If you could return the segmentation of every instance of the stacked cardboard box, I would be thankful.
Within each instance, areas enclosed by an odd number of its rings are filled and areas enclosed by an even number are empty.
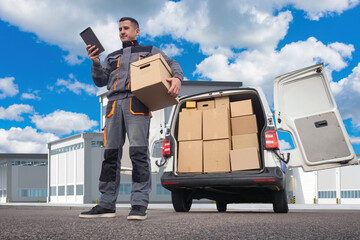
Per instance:
[[[247,100],[239,101],[235,102],[231,102],[231,116],[232,138],[232,149],[230,152],[231,170],[234,171],[244,170],[259,169],[260,167],[259,154],[258,131],[256,119],[256,114],[254,116],[251,99]]]
[[[202,123],[202,111],[196,109],[196,101],[187,101],[186,104],[186,108],[183,108],[179,115],[179,120],[178,139],[179,143],[178,166],[178,172],[183,173],[199,173],[203,172],[203,145],[202,138],[203,134]]]
[[[229,97],[222,97],[220,98],[216,98],[212,101],[202,102],[198,102],[198,108],[203,108],[203,152],[204,172],[230,172],[230,165],[229,152],[231,148],[231,128],[230,124],[229,101]],[[203,105],[207,105],[206,109]]]
[[[260,168],[259,153],[259,146],[258,142],[256,117],[253,113],[251,100],[239,101],[230,103],[229,97],[220,97],[210,101],[197,101],[195,107],[195,102],[187,102],[186,105],[179,114],[179,121],[178,138],[179,144],[178,167],[178,172],[183,173],[198,173],[202,172],[206,173],[213,172],[226,172],[242,170],[256,169]]]
[[[178,138],[179,144],[178,167],[178,172],[182,173],[209,172],[230,172],[230,157],[229,152],[231,148],[231,127],[230,129],[229,97],[226,97],[208,101],[198,101],[195,108],[194,102],[186,102],[186,108],[183,108],[179,115],[179,121]]]

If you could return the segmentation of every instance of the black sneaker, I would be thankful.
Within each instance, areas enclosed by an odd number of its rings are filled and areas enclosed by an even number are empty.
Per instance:
[[[112,218],[116,216],[115,211],[115,210],[106,209],[98,205],[97,205],[91,209],[92,210],[86,212],[82,212],[79,216],[81,218]]]
[[[129,220],[145,220],[147,217],[147,208],[145,206],[135,205],[133,206],[132,206],[131,210],[127,218]]]

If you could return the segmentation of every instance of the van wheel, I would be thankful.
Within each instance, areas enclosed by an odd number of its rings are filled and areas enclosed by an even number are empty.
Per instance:
[[[174,208],[176,212],[188,212],[190,209],[192,204],[192,200],[193,199],[189,198],[189,194],[184,190],[177,190],[171,192],[172,202]]]
[[[280,190],[282,191],[276,191],[274,192],[273,205],[273,209],[275,213],[288,213],[289,209],[288,210],[288,205],[285,190]]]
[[[226,212],[227,208],[227,203],[222,201],[216,201],[216,205],[218,212]]]

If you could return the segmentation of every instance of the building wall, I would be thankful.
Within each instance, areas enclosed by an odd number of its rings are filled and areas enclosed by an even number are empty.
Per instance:
[[[357,166],[351,166],[340,168],[340,179],[341,199],[341,203],[344,204],[360,204],[360,165],[355,165]]]
[[[7,166],[8,164],[6,160],[2,160],[4,161],[0,161],[0,202],[6,202],[7,194]]]
[[[293,197],[295,196],[295,203],[302,204],[312,204],[314,200],[314,197],[316,197],[316,187],[315,189],[316,181],[316,177],[315,172],[305,172],[300,168],[294,168],[291,173],[292,173],[290,177],[291,179],[290,184],[292,185],[288,186],[288,189],[292,189]]]
[[[318,203],[321,204],[335,204],[336,202],[337,194],[337,173],[338,169],[336,168],[332,168],[334,169],[329,169],[318,171],[317,172],[317,193]]]
[[[49,195],[48,202],[55,203],[83,203],[84,189],[84,140],[79,137],[75,137],[62,141],[48,144],[49,148]]]
[[[99,191],[98,189],[100,173],[101,171],[102,161],[104,158],[104,147],[98,145],[98,143],[103,141],[103,137],[102,134],[97,134],[92,138],[86,139],[85,150],[85,157],[84,161],[85,167],[85,189],[84,202],[88,203],[92,203],[96,201],[99,197]]]
[[[11,177],[11,181],[12,193],[10,197],[10,202],[45,202],[47,195],[47,164],[40,166],[22,165],[18,166],[12,165],[11,171],[12,171]]]
[[[42,202],[46,201],[47,191],[47,154],[6,154],[0,153],[0,192],[1,202]]]
[[[314,196],[316,198],[315,203],[320,204],[360,204],[360,165],[349,166],[305,173],[300,168],[287,170],[287,185],[288,197],[289,199],[295,196],[296,203],[303,204],[314,204]]]

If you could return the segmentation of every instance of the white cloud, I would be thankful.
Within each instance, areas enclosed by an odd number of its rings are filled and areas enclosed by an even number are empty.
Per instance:
[[[181,55],[181,53],[185,50],[181,48],[178,48],[175,44],[171,43],[172,44],[162,44],[160,47],[160,48],[167,56],[172,57],[176,56]]]
[[[284,140],[279,140],[279,147],[281,151],[287,150],[292,148],[292,147],[289,142],[288,142]]]
[[[41,100],[41,99],[38,95],[39,91],[38,90],[34,91],[29,90],[29,92],[27,93],[22,93],[21,95],[21,99],[24,100]]]
[[[58,137],[51,133],[47,133],[39,132],[31,127],[28,126],[23,129],[21,128],[17,128],[13,127],[8,130],[0,129],[0,152],[5,153],[47,153],[47,149],[46,144],[51,141],[59,139]]]
[[[123,16],[133,16],[140,22],[141,36],[149,36],[153,37],[168,34],[172,35],[175,39],[180,38],[195,43],[199,43],[202,50],[205,54],[224,53],[231,54],[230,48],[271,50],[275,48],[280,40],[286,35],[289,25],[293,18],[290,11],[283,11],[284,7],[291,6],[297,9],[302,9],[309,18],[315,20],[332,13],[340,14],[344,11],[357,5],[360,0],[326,0],[322,1],[300,0],[231,0],[223,1],[201,0],[197,1],[185,0],[177,2],[162,0],[145,1],[141,0],[133,0],[130,5],[126,0],[111,0],[102,2],[100,7],[97,1],[74,1],[68,0],[58,1],[36,0],[1,0],[0,5],[0,19],[18,27],[23,31],[35,33],[41,41],[58,46],[67,52],[63,58],[70,64],[78,64],[87,58],[85,45],[78,34],[90,25],[106,49],[105,55],[121,47],[121,42],[118,35],[118,19]]]
[[[279,41],[286,35],[292,16],[289,11],[280,12],[274,17],[272,11],[259,9],[256,5],[247,0],[240,3],[237,1],[198,1],[184,0],[179,2],[168,1],[161,10],[159,14],[149,19],[146,24],[146,33],[153,37],[169,34],[175,39],[181,38],[187,41],[200,44],[200,47],[205,54],[212,54],[218,49],[224,50],[233,48],[268,49],[272,49],[276,47]]]
[[[360,110],[359,106],[360,100],[360,62],[353,70],[351,74],[347,77],[337,82],[331,82],[331,86],[334,93],[337,104],[343,119],[352,119],[352,125],[360,131]]]
[[[121,16],[132,16],[138,19],[140,23],[144,23],[147,18],[155,14],[158,10],[164,4],[164,0],[154,0],[150,1],[134,0],[130,3],[125,0],[112,0],[101,2],[101,4],[97,1],[86,1],[82,0],[78,1],[67,0],[59,1],[35,0],[19,0],[15,1],[9,0],[2,0],[0,3],[0,17],[2,20],[19,27],[22,31],[31,32],[37,35],[40,40],[59,47],[68,52],[63,58],[71,64],[77,64],[87,57],[85,48],[85,44],[78,34],[90,25],[108,53],[118,49],[122,46],[118,34],[118,21]]]
[[[352,144],[360,144],[360,137],[350,137],[350,142],[351,140]]]
[[[82,63],[86,58],[84,57],[78,56],[73,53],[69,53],[69,54],[63,57],[65,61],[69,63],[71,65],[78,65]]]
[[[24,120],[24,118],[20,115],[25,114],[30,114],[34,112],[34,108],[32,106],[24,104],[14,104],[5,109],[4,107],[0,107],[0,119],[7,120],[14,120],[19,122]]]
[[[321,62],[325,63],[327,73],[330,80],[332,71],[339,71],[347,66],[346,60],[350,57],[349,52],[354,52],[354,47],[350,44],[348,45],[340,43],[335,43],[339,46],[335,49],[333,44],[326,45],[312,37],[304,41],[300,41],[289,44],[283,47],[280,51],[262,52],[256,50],[248,51],[244,51],[236,55],[235,59],[230,59],[226,56],[221,54],[213,55],[203,60],[197,67],[195,73],[199,75],[200,77],[218,81],[242,81],[244,86],[261,86],[268,98],[269,103],[272,103],[273,80],[276,76]]]
[[[7,97],[12,97],[18,94],[19,90],[18,89],[18,85],[14,83],[15,78],[13,77],[7,77],[5,78],[0,78],[0,99],[3,99]]]
[[[359,4],[359,0],[330,0],[324,1],[302,0],[290,0],[289,3],[292,3],[296,8],[304,10],[309,18],[313,20],[319,20],[320,18],[333,13],[340,14],[345,11],[354,7]]]
[[[274,10],[280,10],[283,8],[291,5],[293,7],[297,9],[304,10],[306,17],[312,20],[318,20],[323,17],[330,16],[337,14],[339,15],[345,11],[354,7],[359,4],[359,0],[324,0],[320,1],[304,0],[269,0],[265,1],[261,0],[249,0],[244,2],[252,3],[255,6],[259,8],[267,11]]]
[[[51,132],[60,135],[69,134],[73,132],[87,131],[98,125],[97,121],[91,120],[89,118],[86,114],[70,112],[60,110],[56,110],[56,111],[45,116],[36,115],[32,117],[32,121],[36,126],[37,128],[47,132]]]
[[[96,95],[96,93],[98,89],[92,84],[87,84],[79,82],[71,73],[69,76],[70,79],[69,80],[59,79],[57,81],[55,84],[55,85],[60,87],[64,87],[78,95],[80,95],[82,92],[83,91],[89,95]],[[61,89],[57,91],[60,92],[64,92],[65,90],[66,89]]]

